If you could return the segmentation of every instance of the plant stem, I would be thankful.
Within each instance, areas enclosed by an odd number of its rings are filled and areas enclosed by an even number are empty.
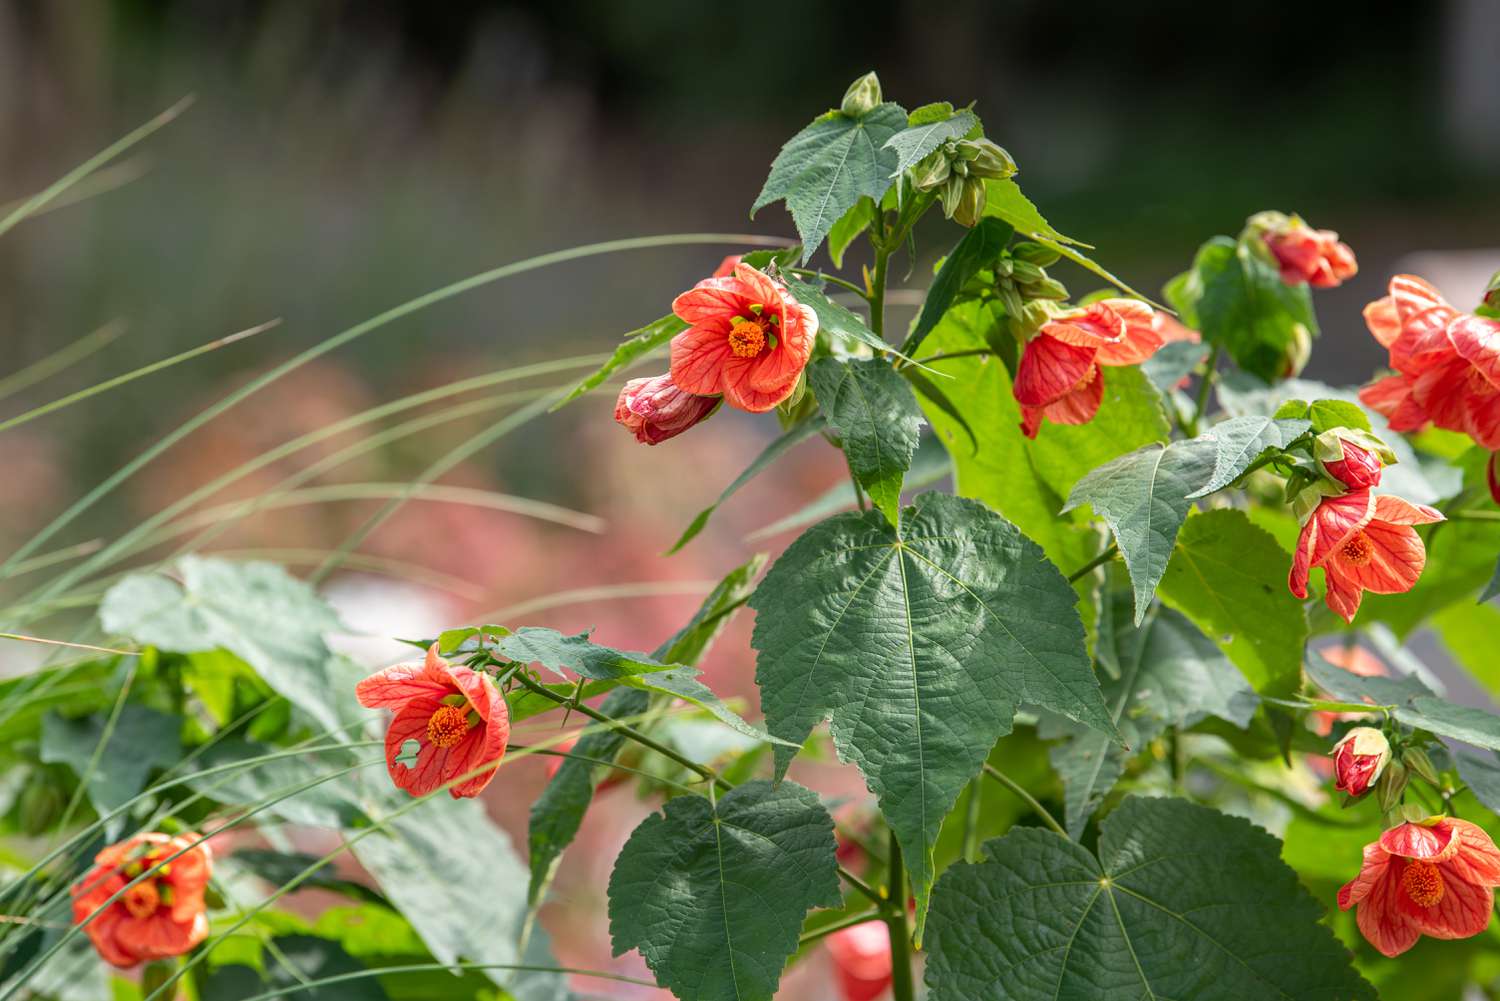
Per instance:
[[[1451,519],[1484,521],[1500,521],[1500,511],[1475,510],[1452,511],[1448,516]]]
[[[986,347],[939,353],[915,360],[915,364],[928,364],[933,362],[975,356],[986,356],[993,353],[992,349]]]
[[[1184,744],[1178,728],[1174,727],[1169,731],[1168,742],[1172,787],[1174,795],[1185,796],[1185,780],[1187,760]]]
[[[1097,556],[1082,567],[1067,577],[1069,584],[1074,583],[1095,569],[1113,559],[1119,552],[1117,545],[1112,544]]]
[[[962,846],[962,856],[966,861],[973,862],[978,861],[979,824],[982,802],[982,792],[983,786],[982,777],[976,776],[968,785],[969,797],[964,819]]]
[[[1209,393],[1215,380],[1217,365],[1222,347],[1218,344],[1214,344],[1206,361],[1204,373],[1200,383],[1195,403],[1195,411],[1186,431],[1188,437],[1197,437],[1200,423],[1206,409]]]
[[[987,762],[984,766],[985,774],[998,781],[1030,806],[1035,813],[1054,831],[1066,839],[1070,839],[1066,829],[1061,826],[1048,810],[1025,789],[1008,776]]]
[[[877,904],[884,905],[885,898],[876,890],[841,865],[838,870],[840,876],[856,890]]]
[[[877,337],[884,339],[884,306],[890,251],[882,245],[876,250],[875,268],[871,284],[871,290],[868,297],[871,311],[871,328]]]
[[[808,944],[845,929],[880,917],[879,909],[871,909],[844,918],[825,926],[820,927],[801,936],[799,940],[799,946]]]
[[[531,678],[523,671],[515,674],[514,678],[529,690],[561,705],[568,706],[586,716],[609,727],[622,735],[692,771],[725,792],[734,787],[718,776],[717,772],[688,758],[635,729],[581,702],[576,702],[571,698],[559,695]]]
[[[784,270],[798,276],[820,279],[841,287],[858,295],[862,298],[868,298],[866,290],[855,284],[842,278],[810,269],[798,268],[788,268]]]
[[[859,510],[863,512],[868,510],[868,505],[865,494],[857,478],[851,468],[850,473],[850,481],[852,485]]]
[[[915,1001],[911,965],[911,942],[906,913],[906,879],[900,847],[895,835],[892,831],[889,837],[889,886],[891,895],[885,914],[891,949],[892,969],[892,1001]]]

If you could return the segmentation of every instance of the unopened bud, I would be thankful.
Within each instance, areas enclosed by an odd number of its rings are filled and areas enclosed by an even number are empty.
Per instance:
[[[1312,346],[1312,338],[1309,329],[1303,324],[1297,323],[1292,326],[1292,339],[1283,352],[1279,376],[1283,378],[1294,378],[1302,372],[1310,357]]]
[[[1377,803],[1382,811],[1388,811],[1394,809],[1400,801],[1408,781],[1407,769],[1399,762],[1392,762],[1381,777],[1376,786]]]
[[[1021,259],[1012,259],[1012,273],[1019,283],[1026,284],[1039,281],[1047,277],[1046,273],[1041,267]]]
[[[1356,727],[1337,743],[1331,751],[1334,763],[1336,788],[1352,795],[1360,795],[1369,789],[1391,762],[1391,749],[1385,734],[1373,727]],[[1404,788],[1405,770],[1399,764],[1392,767],[1401,769],[1401,780]]]
[[[1361,429],[1338,427],[1323,432],[1314,439],[1313,455],[1323,473],[1351,489],[1368,489],[1379,485],[1384,465],[1396,462],[1395,453],[1376,436]]]
[[[1034,299],[1043,299],[1060,301],[1068,298],[1069,293],[1065,286],[1058,280],[1048,277],[1026,286],[1024,291],[1027,296]]]
[[[945,218],[952,219],[962,198],[965,184],[964,178],[956,175],[950,175],[940,192],[940,200]]]
[[[1500,318],[1500,270],[1490,280],[1483,297],[1479,312],[1492,318]]]
[[[970,164],[970,172],[981,178],[1005,179],[1014,176],[1018,171],[1017,165],[1008,152],[990,140],[981,138],[976,140],[966,140],[958,143],[959,154]]]
[[[947,182],[951,174],[949,159],[943,150],[939,149],[928,155],[911,168],[911,179],[914,188],[920,191],[929,191]]]
[[[982,217],[986,201],[984,182],[976,177],[968,177],[963,183],[958,204],[952,216],[955,222],[966,227],[974,227]]]
[[[1018,243],[1009,249],[1012,257],[1044,268],[1049,267],[1058,262],[1061,257],[1060,253],[1052,248],[1034,242],[1027,241]]]
[[[1438,773],[1429,756],[1421,748],[1411,747],[1402,753],[1402,762],[1409,771],[1434,787],[1440,787],[1441,781]]]
[[[853,118],[861,118],[882,103],[881,85],[875,72],[871,71],[853,82],[846,91],[840,106],[841,113]]]

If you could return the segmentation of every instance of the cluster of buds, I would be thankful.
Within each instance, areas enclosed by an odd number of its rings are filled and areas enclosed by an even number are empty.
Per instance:
[[[1004,307],[1011,334],[1023,342],[1053,316],[1051,303],[1068,299],[1068,291],[1061,282],[1049,276],[1045,269],[1059,261],[1059,252],[1040,244],[1028,241],[1018,243],[1002,253],[994,268],[994,290]]]
[[[1013,159],[1003,148],[984,138],[947,141],[911,168],[911,183],[917,191],[938,193],[944,216],[966,227],[973,227],[983,215],[986,199],[984,180],[989,179],[1004,179],[1015,175],[1018,169]]]
[[[1441,788],[1441,780],[1436,768],[1425,750],[1414,741],[1394,749],[1390,740],[1382,730],[1367,726],[1352,728],[1330,751],[1334,766],[1335,788],[1353,799],[1374,791],[1380,810],[1387,813],[1395,811],[1401,803],[1407,785],[1413,774],[1435,788]]]

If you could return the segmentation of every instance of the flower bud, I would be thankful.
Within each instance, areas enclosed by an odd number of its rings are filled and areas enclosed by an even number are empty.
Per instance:
[[[1016,163],[1007,151],[990,140],[981,138],[976,140],[962,140],[957,145],[958,154],[969,164],[969,172],[981,178],[1005,179],[1014,176],[1018,171]]]
[[[1372,488],[1380,484],[1384,464],[1396,462],[1395,454],[1380,439],[1362,429],[1333,428],[1318,435],[1314,442],[1313,454],[1323,472],[1331,478],[1354,490]]]
[[[1376,784],[1376,798],[1381,811],[1390,811],[1394,809],[1400,802],[1409,778],[1407,770],[1400,762],[1392,762]]]
[[[846,91],[841,103],[840,109],[843,114],[852,118],[861,118],[882,103],[881,85],[875,72],[871,71],[853,82]]]
[[[1409,771],[1434,787],[1441,787],[1441,780],[1436,768],[1424,750],[1416,747],[1411,747],[1402,752],[1401,761]]]
[[[921,160],[910,169],[913,187],[920,191],[928,191],[938,187],[947,181],[952,173],[948,156],[941,148]]]
[[[1334,762],[1336,788],[1356,796],[1366,792],[1378,778],[1391,760],[1391,750],[1388,740],[1380,730],[1370,727],[1356,727],[1335,745],[1331,752]]]
[[[1068,298],[1069,292],[1062,283],[1054,279],[1047,277],[1037,282],[1028,284],[1024,289],[1025,296],[1034,299],[1043,299],[1060,301]]]
[[[958,203],[952,215],[954,221],[966,227],[972,227],[977,224],[982,216],[986,201],[986,194],[983,181],[975,177],[968,177],[963,183]]]
[[[1023,241],[1010,248],[1011,257],[1045,268],[1057,263],[1061,258],[1061,254],[1054,249],[1041,244],[1028,241]]]
[[[1310,358],[1312,345],[1312,335],[1305,325],[1298,323],[1292,326],[1292,338],[1283,351],[1277,378],[1287,379],[1294,378],[1300,374]]]
[[[1021,284],[1027,284],[1039,281],[1047,277],[1045,272],[1041,267],[1021,259],[1011,258],[1011,273]]]
[[[1314,229],[1296,215],[1288,216],[1273,212],[1264,212],[1252,217],[1247,228],[1260,234],[1280,270],[1283,283],[1296,285],[1304,282],[1318,288],[1334,287],[1356,274],[1358,269],[1355,257],[1348,245],[1338,240],[1338,234],[1332,231]]]
[[[1482,308],[1495,312],[1500,312],[1500,271],[1497,271],[1490,280],[1483,297]]]
[[[680,434],[709,417],[719,406],[720,398],[693,395],[678,388],[667,373],[655,377],[631,380],[622,388],[615,410],[615,420],[634,433],[637,441],[650,445],[657,444]]]

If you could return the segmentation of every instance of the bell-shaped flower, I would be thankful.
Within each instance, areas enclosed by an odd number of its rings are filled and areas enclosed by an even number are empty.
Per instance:
[[[84,931],[101,957],[117,967],[126,968],[147,961],[183,955],[205,939],[209,930],[204,895],[213,864],[209,847],[191,832],[172,836],[156,832],[140,834],[102,849],[95,857],[95,864],[71,890],[73,923],[84,925]]]

